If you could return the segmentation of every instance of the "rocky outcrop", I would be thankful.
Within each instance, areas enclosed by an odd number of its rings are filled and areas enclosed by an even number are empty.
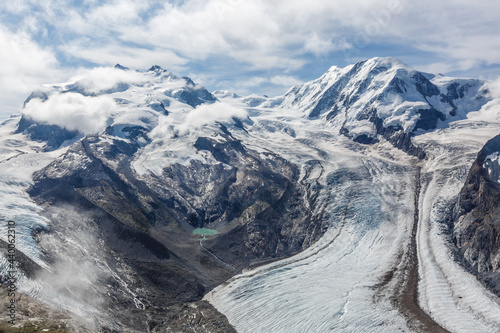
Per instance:
[[[500,294],[500,183],[491,177],[492,173],[488,162],[492,155],[500,151],[500,136],[497,136],[486,143],[478,155],[469,173],[465,184],[460,193],[453,226],[453,239],[459,250],[459,255],[464,264],[489,287],[498,294]]]
[[[16,132],[26,134],[31,140],[45,143],[45,150],[48,151],[59,148],[64,141],[75,139],[80,133],[77,131],[68,130],[60,126],[51,124],[46,124],[34,121],[27,116],[23,115],[19,122],[18,127]]]

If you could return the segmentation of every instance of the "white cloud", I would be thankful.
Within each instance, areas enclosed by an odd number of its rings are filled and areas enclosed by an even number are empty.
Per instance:
[[[439,62],[438,63],[434,63],[417,66],[414,66],[416,70],[422,71],[428,73],[438,74],[439,73],[445,73],[454,67],[449,63],[445,63]]]
[[[490,96],[493,98],[500,98],[500,77],[499,77],[494,80],[489,81],[487,84],[488,88],[490,92]]]
[[[247,112],[243,109],[232,106],[228,104],[218,102],[220,103],[207,104],[203,104],[198,107],[190,112],[187,116],[185,121],[185,125],[191,127],[201,127],[211,123],[220,122],[227,122],[232,120],[232,118],[244,119],[248,116]]]
[[[305,52],[310,52],[316,55],[323,55],[328,53],[338,48],[333,44],[331,40],[324,40],[319,37],[318,37],[317,33],[313,33],[305,42],[304,49]]]
[[[253,77],[247,78],[247,79],[240,83],[240,86],[245,87],[254,87],[259,86],[267,82],[269,82],[269,78],[258,76]]]
[[[401,14],[393,16],[391,34],[399,37],[398,44],[413,46],[431,53],[435,53],[455,64],[458,70],[462,70],[476,66],[481,62],[497,63],[500,56],[500,36],[497,32],[498,18],[497,14],[500,10],[500,3],[496,1],[490,1],[472,2],[460,0],[454,0],[438,2],[430,0],[414,2],[403,1]]]
[[[278,86],[290,87],[296,85],[303,83],[304,82],[296,77],[288,75],[274,75],[276,76],[268,77],[259,76],[251,77],[246,79],[242,82],[240,84],[241,87],[251,88],[260,86],[264,84],[270,84]]]
[[[27,3],[23,1],[8,1],[2,4],[2,5],[6,11],[16,14],[21,13],[30,9]]]
[[[343,42],[341,27],[346,24],[353,25],[352,20],[346,19],[346,11],[363,17],[386,2],[379,0],[369,2],[362,0],[352,1],[342,0],[340,4],[321,1],[311,1],[305,4],[301,1],[275,1],[271,2],[262,0],[251,1],[235,0],[196,0],[174,3],[165,3],[161,9],[149,13],[146,19],[140,17],[139,13],[148,12],[148,1],[140,1],[123,0],[109,2],[86,13],[69,10],[65,23],[53,23],[59,25],[63,24],[69,29],[91,39],[96,36],[108,36],[108,43],[114,43],[127,50],[120,42],[124,41],[142,45],[154,50],[167,50],[183,58],[199,60],[214,56],[226,56],[250,65],[255,69],[279,68],[291,70],[301,68],[307,61],[299,57],[304,51],[316,54],[324,54],[350,45]],[[88,53],[107,54],[111,52],[103,52],[104,44],[96,45],[87,49],[85,43],[76,50],[63,46],[70,54],[83,56],[85,59],[102,64],[106,57],[94,57]],[[158,4],[153,1],[149,5]]]
[[[301,84],[304,83],[299,79],[295,77],[291,76],[283,75],[278,75],[271,78],[270,81],[273,84],[288,87]]]
[[[458,61],[474,60],[495,63],[500,55],[500,38],[496,33],[497,19],[500,3],[494,1],[470,2],[462,0],[411,2],[407,0],[343,0],[331,1],[313,0],[305,2],[301,0],[252,1],[236,0],[198,0],[167,2],[152,0],[129,0],[87,1],[80,8],[71,3],[59,2],[48,2],[40,3],[34,0],[27,0],[18,4],[10,3],[2,10],[16,14],[24,14],[26,30],[43,29],[44,22],[53,26],[62,34],[69,32],[78,34],[69,38],[72,42],[61,45],[61,49],[76,57],[80,56],[87,60],[103,65],[121,62],[133,67],[144,67],[145,62],[162,64],[167,67],[186,64],[189,59],[205,59],[211,56],[225,56],[250,65],[255,69],[298,69],[311,59],[304,58],[304,52],[323,57],[337,50],[348,49],[360,50],[371,44],[391,42],[407,48],[414,47],[447,56]],[[159,53],[164,60],[159,59],[153,55]],[[353,56],[364,55],[361,51]]]
[[[180,122],[171,115],[170,116],[161,118],[158,126],[153,129],[150,134],[150,138],[163,138],[167,133],[182,136],[189,134],[191,130],[199,129],[205,126],[213,124],[217,122],[223,123],[232,122],[232,118],[243,119],[249,115],[246,110],[232,106],[228,104],[220,102],[217,102],[212,104],[203,104],[192,110]]]
[[[105,129],[108,118],[116,110],[116,104],[110,96],[87,97],[76,93],[54,93],[47,100],[43,102],[39,99],[33,99],[27,104],[23,110],[24,114],[36,121],[51,124],[58,125],[69,130],[77,130],[84,134],[96,133]]]
[[[30,92],[40,84],[55,80],[61,77],[61,72],[58,68],[58,63],[53,53],[49,50],[40,47],[27,36],[23,33],[13,33],[4,27],[0,25],[0,67],[0,98],[4,109],[0,111],[2,113],[12,113],[19,110],[22,105],[23,100],[28,96]]]
[[[109,90],[116,87],[117,85],[122,83],[127,84],[136,84],[144,82],[147,78],[142,74],[133,70],[123,70],[111,67],[101,67],[87,70],[69,80],[69,82],[75,82],[89,94],[96,94],[106,90]]]
[[[138,14],[141,10],[147,8],[147,1],[116,0],[105,4],[96,8],[85,15],[88,22],[93,25],[99,27],[105,26],[112,27],[123,25],[123,23],[140,22]]]
[[[187,59],[180,57],[173,52],[169,50],[159,48],[150,50],[149,49],[129,47],[114,43],[103,46],[90,46],[86,43],[77,42],[60,48],[61,50],[77,58],[81,58],[94,63],[106,66],[112,66],[118,63],[128,67],[145,69],[155,64],[158,64],[174,70],[180,68],[187,63]]]

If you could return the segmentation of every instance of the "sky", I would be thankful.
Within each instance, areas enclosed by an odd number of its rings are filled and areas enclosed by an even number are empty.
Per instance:
[[[419,70],[452,76],[471,77],[493,80],[500,76],[500,2],[495,0],[417,0],[206,0],[74,0],[0,0],[0,120],[20,111],[27,96],[41,84],[64,82],[92,68],[121,64],[132,69],[145,70],[156,64],[181,76],[188,76],[210,90],[228,90],[243,95],[254,93],[271,97],[285,93],[291,86],[317,78],[334,65],[341,67],[376,56],[393,56]]]

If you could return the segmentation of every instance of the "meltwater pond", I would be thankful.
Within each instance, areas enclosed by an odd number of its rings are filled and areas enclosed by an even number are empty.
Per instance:
[[[198,235],[206,235],[204,236],[214,235],[218,234],[218,231],[214,229],[204,228],[197,228],[192,231],[193,234]]]

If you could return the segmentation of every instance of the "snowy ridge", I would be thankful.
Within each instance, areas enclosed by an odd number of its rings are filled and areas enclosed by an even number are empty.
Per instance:
[[[393,128],[408,133],[420,128],[426,130],[435,128],[441,122],[450,119],[462,119],[468,112],[478,110],[488,101],[487,92],[483,81],[474,79],[457,79],[431,75],[419,72],[398,60],[393,58],[374,58],[343,68],[333,66],[320,78],[292,88],[282,97],[267,100],[254,98],[245,100],[250,107],[276,107],[285,110],[291,115],[307,118],[321,118],[332,124],[334,131],[362,141],[372,141],[377,139],[377,135],[383,134],[382,128]]]

